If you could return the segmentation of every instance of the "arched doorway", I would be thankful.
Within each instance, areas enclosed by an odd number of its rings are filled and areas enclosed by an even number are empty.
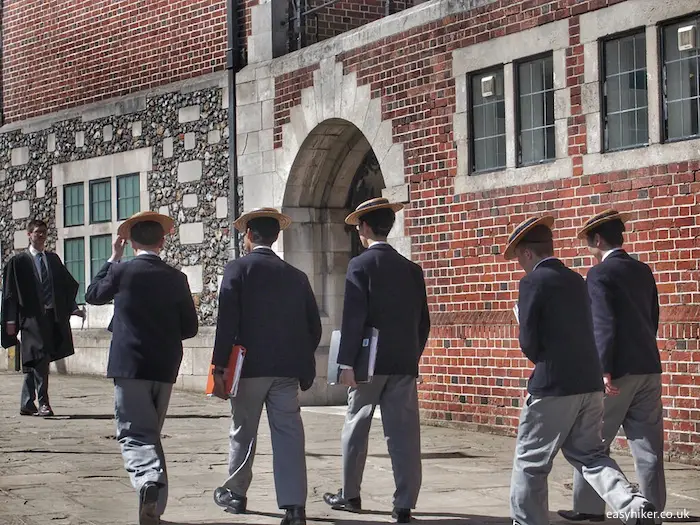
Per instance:
[[[385,185],[380,166],[368,141],[359,129],[350,122],[339,119],[329,119],[320,124],[308,134],[292,165],[285,191],[282,210],[293,218],[293,224],[281,235],[280,248],[286,261],[304,271],[308,275],[316,296],[323,324],[323,335],[317,355],[317,380],[311,390],[304,394],[304,404],[343,404],[346,400],[346,388],[326,386],[328,348],[332,331],[341,328],[345,276],[349,259],[362,251],[355,229],[346,225],[343,220],[361,201],[380,196]]]

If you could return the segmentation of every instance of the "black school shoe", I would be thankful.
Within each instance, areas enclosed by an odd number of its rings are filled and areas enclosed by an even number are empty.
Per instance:
[[[241,514],[246,512],[247,501],[246,497],[235,494],[225,487],[218,487],[214,493],[214,502],[221,507],[227,512],[234,514]]]
[[[146,482],[142,487],[139,494],[139,525],[160,525],[160,518],[157,514],[157,505],[159,494],[159,486],[154,482]]]

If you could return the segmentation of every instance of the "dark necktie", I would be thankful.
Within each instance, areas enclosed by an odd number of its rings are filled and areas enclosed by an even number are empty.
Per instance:
[[[42,293],[44,300],[44,305],[50,305],[51,298],[52,292],[50,279],[49,277],[46,259],[44,253],[39,253],[40,272],[42,285]]]

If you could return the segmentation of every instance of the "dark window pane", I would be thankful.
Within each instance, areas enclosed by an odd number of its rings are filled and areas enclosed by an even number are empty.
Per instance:
[[[619,46],[617,40],[613,40],[605,43],[605,67],[606,75],[613,75],[619,73]]]
[[[635,39],[631,37],[621,39],[619,50],[619,59],[620,63],[619,68],[619,72],[627,72],[635,70],[634,64],[635,50]]]
[[[81,225],[84,223],[84,187],[83,183],[69,185],[64,187],[64,227],[74,226]]]
[[[533,106],[531,127],[542,127],[544,124],[544,101],[542,95],[538,94],[533,97],[532,106]]]
[[[91,223],[106,222],[111,221],[111,181],[107,180],[105,181],[101,181],[91,182],[90,187],[90,215]]]
[[[545,89],[549,90],[553,90],[553,60],[544,60]]]
[[[547,57],[520,64],[518,68],[518,94],[520,103],[518,108],[519,114],[517,118],[519,123],[518,157],[521,165],[535,164],[555,157],[553,145],[550,149],[547,144],[547,137],[550,133],[554,137],[554,102],[553,79],[553,66],[551,57]],[[523,81],[523,79],[530,79],[529,83]]]
[[[126,262],[134,258],[135,256],[133,249],[130,242],[128,242],[125,246],[124,252],[121,261]]]
[[[546,99],[545,102],[545,124],[548,126],[553,126],[555,118],[554,117],[554,91],[550,91],[545,94]]]
[[[646,44],[645,37],[642,33],[634,37],[635,43],[635,62],[634,69],[646,69]]]
[[[607,128],[608,144],[608,149],[612,150],[624,147],[624,144],[622,140],[621,123],[621,114],[619,113],[608,115],[606,130]]]
[[[76,300],[77,304],[84,304],[85,282],[85,269],[84,242],[84,238],[75,238],[64,240],[64,259],[65,265],[69,272],[79,284]]]
[[[554,159],[556,156],[556,144],[555,127],[551,126],[546,129],[546,138],[547,156],[546,154],[547,159]]]
[[[519,110],[520,116],[520,125],[521,129],[527,129],[531,128],[532,116],[532,97],[528,95],[520,98],[520,106]]]
[[[648,105],[648,98],[646,76],[646,47],[645,32],[624,37],[607,42],[604,48],[606,65],[604,74],[605,90],[604,116],[605,124],[606,149],[611,150],[628,148],[646,144],[647,122],[641,124],[637,121],[641,110],[646,114]]]
[[[700,79],[698,75],[700,68],[698,55],[700,50],[695,49],[679,52],[677,38],[679,28],[690,25],[698,26],[699,18],[691,18],[664,28],[663,33],[663,47],[664,75],[665,83],[663,93],[665,97],[664,104],[666,123],[666,138],[671,140],[696,137],[700,135],[698,127],[698,105],[700,101]]]
[[[139,174],[122,176],[117,179],[117,207],[118,213],[117,220],[123,220],[129,218],[140,210],[140,201]]]
[[[111,253],[111,249],[112,239],[111,235],[100,235],[90,237],[91,279],[93,279],[100,269],[108,259]]]
[[[675,24],[664,29],[664,36],[663,40],[664,52],[665,61],[676,60],[680,58],[680,52],[677,45],[677,29],[683,26],[680,24]]]
[[[474,162],[475,170],[477,171],[485,169],[486,163],[486,146],[484,140],[478,140],[474,142]]]
[[[473,134],[472,145],[473,157],[472,166],[474,171],[492,170],[505,167],[505,107],[503,89],[503,71],[499,70],[481,74],[472,78],[472,102],[471,113]],[[492,93],[482,96],[482,84],[481,80],[488,77],[493,77]],[[499,150],[503,151],[502,156]]]

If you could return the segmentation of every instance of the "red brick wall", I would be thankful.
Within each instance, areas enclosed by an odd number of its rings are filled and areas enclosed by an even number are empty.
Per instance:
[[[337,3],[311,14],[307,20],[306,32],[307,44],[312,44],[338,35],[384,17],[386,0],[339,0]],[[413,5],[412,0],[391,0],[391,13],[399,12]],[[308,9],[325,4],[327,0],[315,0],[308,2]]]
[[[8,122],[129,93],[223,69],[225,65],[226,33],[226,0],[160,0],[149,2],[137,0],[11,0],[5,2],[3,19],[4,47],[3,51],[4,113]]]
[[[359,85],[369,85],[373,98],[382,97],[382,118],[393,122],[394,142],[404,143],[405,174],[410,183],[411,203],[406,212],[406,233],[412,237],[414,257],[425,270],[433,321],[432,336],[422,362],[421,404],[428,419],[461,422],[492,430],[514,433],[530,366],[519,349],[512,310],[522,272],[515,263],[504,262],[501,254],[512,227],[531,214],[551,213],[557,218],[555,234],[558,257],[584,275],[593,262],[575,236],[578,227],[591,215],[610,206],[634,212],[627,247],[655,270],[663,313],[658,337],[664,364],[664,396],[668,451],[687,459],[700,458],[700,220],[700,162],[667,165],[584,177],[582,155],[586,154],[587,131],[581,105],[584,55],[579,36],[579,15],[623,0],[529,0],[517,2],[499,2],[423,26],[339,56],[346,73],[356,72]],[[451,71],[453,50],[524,29],[569,18],[570,40],[567,52],[567,85],[570,89],[572,114],[568,123],[568,152],[573,161],[573,177],[559,181],[466,194],[454,194],[457,158],[452,125],[456,93]],[[300,101],[300,83],[278,92],[276,122],[283,123],[282,112]]]

